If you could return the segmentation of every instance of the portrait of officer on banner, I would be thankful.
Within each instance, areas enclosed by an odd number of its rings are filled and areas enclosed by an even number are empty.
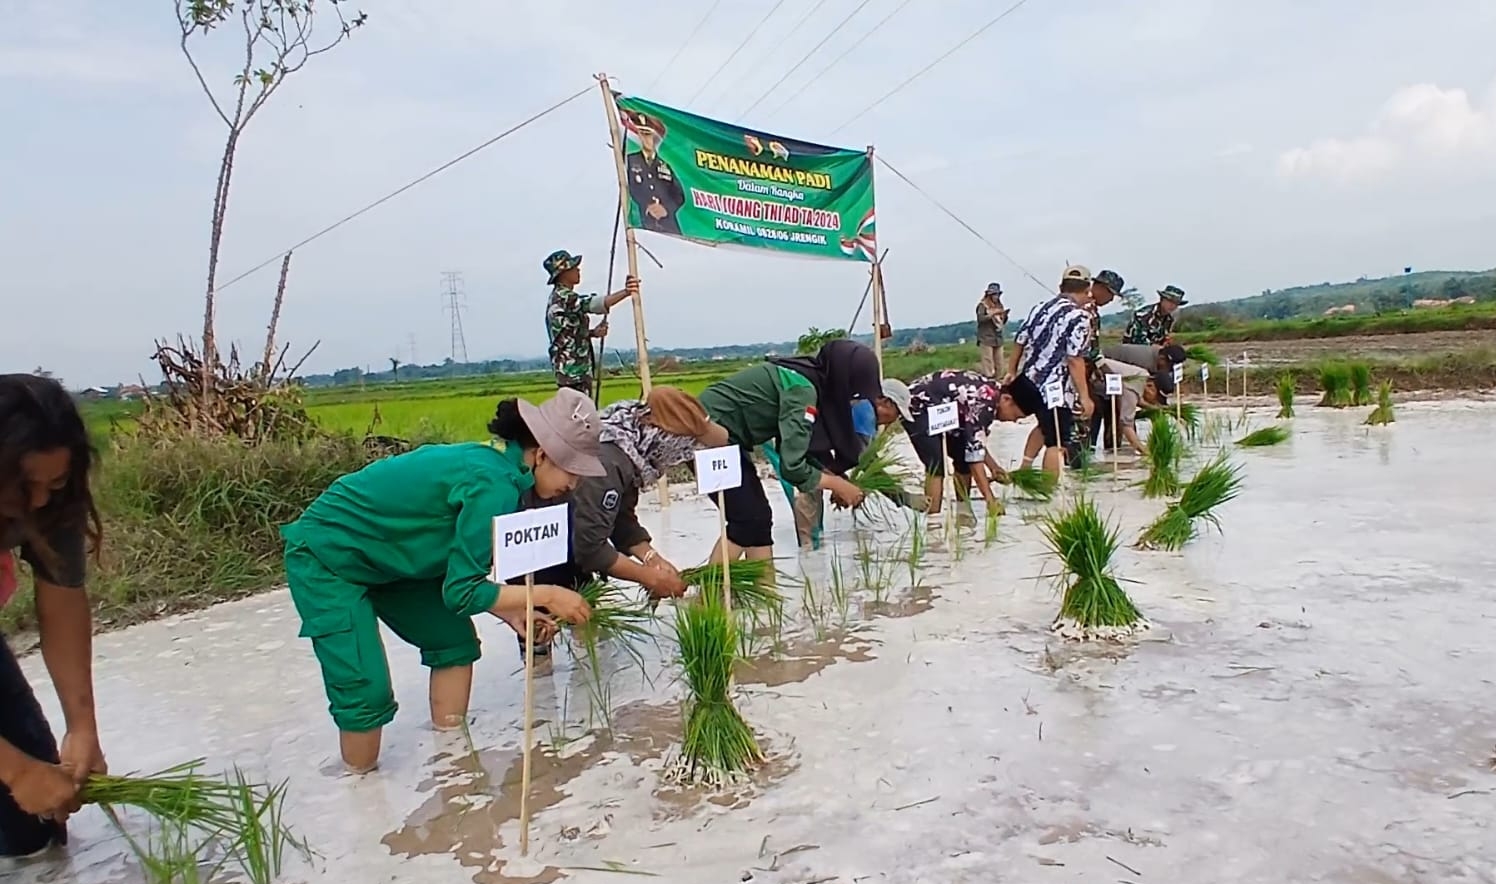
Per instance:
[[[633,135],[638,147],[627,151],[625,158],[628,190],[631,201],[639,212],[640,224],[644,229],[677,236],[682,235],[677,214],[684,204],[683,188],[672,169],[658,154],[659,146],[666,136],[666,127],[659,119],[645,112],[620,109],[621,124]]]

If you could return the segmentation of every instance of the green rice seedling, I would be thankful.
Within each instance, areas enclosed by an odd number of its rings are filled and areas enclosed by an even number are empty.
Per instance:
[[[1149,468],[1149,472],[1143,487],[1144,496],[1151,498],[1167,497],[1178,493],[1180,482],[1178,472],[1184,453],[1184,443],[1175,424],[1168,420],[1153,420],[1150,425],[1145,458]]]
[[[1322,407],[1343,408],[1349,406],[1353,400],[1351,388],[1352,380],[1350,367],[1342,363],[1327,363],[1320,367],[1320,380],[1324,395],[1318,405]]]
[[[1280,404],[1280,409],[1277,416],[1278,419],[1290,419],[1294,417],[1294,402],[1296,390],[1296,378],[1290,373],[1283,373],[1277,381],[1277,397]]]
[[[924,533],[924,524],[919,515],[912,515],[909,520],[909,529],[907,533],[907,544],[905,544],[904,561],[908,570],[910,586],[916,588],[919,584],[919,571],[922,566],[927,547],[927,543]]]
[[[1186,348],[1186,355],[1189,360],[1210,365],[1214,367],[1221,364],[1220,359],[1216,353],[1208,347],[1202,344],[1197,344]]]
[[[999,520],[1002,513],[997,509],[990,507],[984,513],[984,531],[983,538],[984,548],[989,549],[996,543],[999,537]]]
[[[906,485],[912,481],[913,474],[902,459],[894,450],[893,443],[896,437],[895,427],[889,426],[874,436],[862,453],[856,466],[848,472],[847,479],[868,495],[895,496],[906,493]]]
[[[1385,381],[1379,385],[1377,404],[1365,422],[1368,425],[1384,425],[1395,422],[1394,408],[1392,398],[1392,387],[1391,382]]]
[[[600,649],[603,642],[611,641],[625,653],[641,672],[645,672],[645,659],[642,646],[654,640],[651,628],[656,616],[648,603],[629,596],[622,588],[603,580],[594,579],[578,588],[578,592],[592,608],[592,615],[588,622],[579,626],[567,625],[565,629],[575,658],[586,661],[586,675],[592,707],[601,717],[606,728],[612,726],[611,675],[603,664]]]
[[[1218,444],[1233,431],[1234,421],[1228,416],[1222,414],[1223,409],[1217,409],[1207,414],[1204,418],[1200,435],[1200,441],[1207,446]]]
[[[1352,405],[1357,407],[1371,404],[1372,399],[1370,366],[1366,363],[1358,362],[1350,365]]]
[[[1047,502],[1053,498],[1058,486],[1058,479],[1052,474],[1043,470],[1030,467],[1026,467],[1008,471],[1009,484],[1028,499]]]
[[[851,588],[846,580],[841,561],[837,549],[833,546],[830,561],[830,599],[839,616],[839,625],[845,626],[849,618],[851,598]]]
[[[1236,445],[1242,447],[1265,447],[1277,445],[1288,440],[1292,434],[1286,427],[1274,425],[1259,429],[1236,441]]]
[[[827,611],[825,605],[820,596],[816,592],[813,580],[808,573],[802,577],[801,611],[811,625],[817,640],[824,638],[826,632],[825,625]]]
[[[1052,552],[1060,561],[1065,588],[1057,623],[1070,620],[1084,631],[1100,628],[1127,628],[1140,622],[1143,618],[1112,572],[1112,560],[1119,546],[1119,532],[1101,517],[1093,501],[1081,497],[1067,508],[1054,511],[1044,517],[1041,530]]]
[[[117,809],[134,808],[153,818],[158,834],[142,845],[130,838],[130,844],[149,874],[165,880],[197,880],[201,865],[209,855],[219,855],[213,871],[233,862],[252,884],[267,884],[280,874],[287,847],[306,853],[308,848],[296,838],[283,821],[282,810],[286,793],[285,782],[273,787],[250,781],[240,770],[218,779],[199,773],[203,760],[195,760],[145,777],[91,775],[79,795],[83,803],[99,805],[118,824]],[[212,879],[211,872],[201,880]]]
[[[776,574],[771,560],[746,560],[732,561],[729,570],[732,605],[735,610],[744,610],[758,614],[770,614],[783,611],[784,598],[775,587]],[[682,570],[679,575],[688,587],[697,587],[702,594],[721,593],[723,583],[721,566],[718,562]]]
[[[1185,402],[1172,406],[1148,406],[1140,408],[1137,413],[1137,418],[1149,420],[1150,424],[1159,422],[1160,418],[1178,422],[1189,440],[1195,440],[1199,434],[1203,423],[1203,415],[1199,406]]]
[[[1141,534],[1137,546],[1144,548],[1170,550],[1179,550],[1198,534],[1198,523],[1203,522],[1213,525],[1219,530],[1219,522],[1213,510],[1238,496],[1242,482],[1240,469],[1230,463],[1224,453],[1201,469],[1184,489],[1178,501],[1170,504],[1160,516]]]
[[[682,754],[686,772],[691,779],[719,783],[750,770],[763,760],[763,755],[751,728],[734,707],[730,695],[732,672],[738,658],[736,626],[719,596],[707,593],[690,602],[676,605],[675,632],[688,695],[686,704]]]

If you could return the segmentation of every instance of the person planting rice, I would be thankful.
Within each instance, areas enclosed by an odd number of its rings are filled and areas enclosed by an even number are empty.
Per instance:
[[[883,395],[875,402],[859,399],[854,401],[852,408],[854,431],[866,450],[881,428],[900,420],[910,407],[910,392],[908,386],[898,379],[886,378],[881,382]],[[818,548],[824,524],[824,494],[797,493],[794,486],[784,479],[780,459],[775,445],[770,441],[761,447],[765,456],[773,467],[793,511],[798,542],[801,548]],[[892,491],[885,495],[897,505],[923,512],[926,505],[923,496]],[[826,456],[811,451],[811,460],[819,462]]]
[[[89,486],[93,454],[83,421],[71,397],[57,381],[31,375],[0,375],[0,609],[10,602],[19,588],[18,559],[31,567],[42,655],[63,712],[65,732],[60,749],[38,702],[5,639],[0,636],[0,857],[25,857],[66,841],[65,821],[80,805],[80,788],[91,774],[108,772],[98,737],[91,666],[92,624],[85,584],[87,548],[97,550],[102,531]]]
[[[492,584],[493,517],[518,511],[526,491],[548,500],[568,493],[581,477],[603,477],[597,409],[585,394],[564,388],[540,406],[514,398],[500,402],[490,426],[491,442],[423,446],[410,453],[379,461],[336,481],[294,522],[282,528],[288,585],[303,624],[300,634],[310,640],[321,668],[332,717],[339,729],[342,758],[354,772],[367,772],[377,766],[382,730],[398,709],[378,625],[381,621],[397,635],[421,650],[422,663],[429,668],[431,721],[441,730],[464,726],[471,690],[472,666],[481,653],[472,617],[487,611],[523,631],[526,611],[525,588]],[[534,603],[554,617],[575,624],[587,621],[591,609],[575,591],[551,583],[534,587]]]
[[[696,447],[719,447],[727,444],[727,430],[709,420],[701,403],[693,396],[673,387],[656,387],[645,401],[629,400],[608,405],[600,414],[600,458],[606,475],[581,478],[569,496],[571,561],[536,573],[534,580],[578,589],[600,574],[642,585],[652,598],[679,597],[687,591],[677,568],[653,548],[651,535],[639,522],[636,511],[641,490],[655,485],[670,468],[692,461]],[[552,503],[531,494],[526,504],[540,506]],[[537,644],[535,653],[542,656],[549,653],[549,644]],[[524,641],[522,630],[517,635],[523,655]],[[523,584],[523,577],[509,582]]]
[[[1065,269],[1058,296],[1034,306],[1016,335],[1005,384],[1013,382],[1021,373],[1042,393],[1047,384],[1058,383],[1062,390],[1062,401],[1052,408],[1046,402],[1038,413],[1038,427],[1030,435],[1025,447],[1023,465],[1030,465],[1044,449],[1043,468],[1057,478],[1061,474],[1075,412],[1089,417],[1094,410],[1087,379],[1086,350],[1090,335],[1089,316],[1083,308],[1090,302],[1092,281],[1090,271],[1082,266],[1070,266]]]
[[[1090,304],[1085,307],[1089,320],[1088,340],[1085,353],[1088,381],[1093,401],[1104,401],[1105,383],[1099,368],[1101,353],[1101,327],[1100,310],[1111,303],[1125,287],[1124,279],[1113,270],[1103,270],[1095,276],[1091,283]],[[1072,450],[1076,459],[1072,466],[1081,466],[1082,452],[1086,454],[1093,452],[1103,423],[1109,422],[1109,414],[1103,412],[1090,417],[1077,413],[1074,422]]]
[[[990,511],[1000,507],[990,483],[1005,482],[1008,476],[988,451],[986,441],[988,429],[994,421],[1017,421],[1042,409],[1042,395],[1025,376],[1002,388],[985,376],[975,372],[951,369],[935,372],[917,379],[911,383],[912,415],[903,425],[924,468],[927,512],[934,513],[940,510],[948,456],[954,465],[956,496],[966,509],[960,517],[974,525],[975,517],[970,512],[971,487],[974,480]],[[938,436],[929,434],[929,412],[932,407],[953,402],[957,405],[958,428]]]
[[[812,495],[828,490],[837,506],[854,507],[861,505],[864,493],[843,476],[856,464],[864,445],[854,429],[852,411],[855,399],[876,402],[883,395],[878,363],[870,348],[845,338],[827,342],[814,357],[777,358],[742,370],[707,387],[699,397],[710,418],[727,429],[730,443],[741,447],[743,484],[723,493],[728,549],[714,549],[711,561],[736,558],[767,559],[772,556],[772,512],[762,484],[749,456],[755,446],[773,441],[780,461],[781,476],[798,490]],[[818,463],[812,456],[812,450],[827,459]]]
[[[1121,374],[1123,381],[1123,388],[1118,400],[1117,410],[1123,438],[1131,449],[1141,456],[1146,450],[1136,432],[1136,418],[1141,405],[1161,407],[1168,405],[1167,394],[1174,391],[1172,367],[1185,361],[1185,350],[1177,345],[1160,347],[1146,345],[1112,344],[1103,348],[1103,355],[1098,365],[1103,376],[1109,373]]]

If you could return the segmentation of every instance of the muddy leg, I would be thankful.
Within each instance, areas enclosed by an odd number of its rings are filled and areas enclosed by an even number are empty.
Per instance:
[[[430,698],[431,720],[437,730],[448,731],[461,729],[465,723],[470,701],[473,673],[473,666],[467,665],[435,669],[430,672]]]
[[[340,743],[341,755],[345,765],[350,772],[357,774],[365,774],[377,769],[381,745],[382,728],[377,728],[371,731],[356,732],[340,731]]]

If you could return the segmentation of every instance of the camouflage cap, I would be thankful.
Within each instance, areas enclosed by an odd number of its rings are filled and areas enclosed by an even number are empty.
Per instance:
[[[1110,270],[1103,270],[1095,276],[1094,281],[1101,284],[1108,289],[1115,295],[1120,295],[1125,286],[1124,279],[1114,271]]]
[[[582,259],[581,255],[573,255],[565,250],[559,250],[554,252],[544,260],[542,265],[547,274],[550,283],[554,284],[558,275],[563,272],[580,266]]]
[[[1188,304],[1183,290],[1173,285],[1169,285],[1157,292],[1161,299],[1172,301],[1180,306]]]

